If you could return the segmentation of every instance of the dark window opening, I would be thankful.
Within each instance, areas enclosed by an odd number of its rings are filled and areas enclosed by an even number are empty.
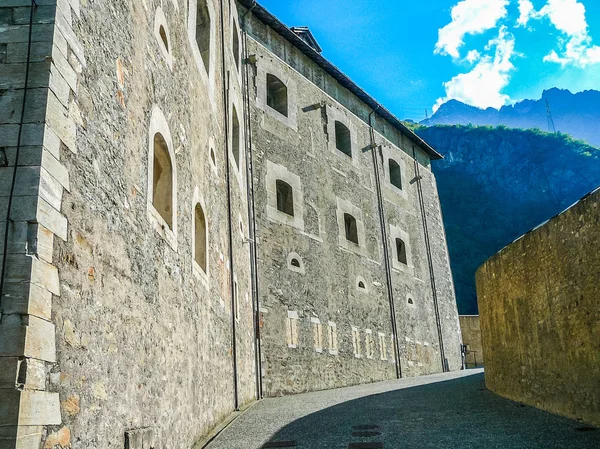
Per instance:
[[[167,51],[168,52],[169,52],[169,48],[168,41],[164,27],[161,25],[159,29],[159,34],[162,41]]]
[[[397,260],[401,263],[407,265],[407,257],[406,246],[405,242],[401,239],[397,238],[396,240]]]
[[[288,116],[288,100],[287,87],[282,81],[272,74],[267,74],[267,105],[286,117]]]
[[[213,148],[211,148],[210,151],[210,155],[212,163],[216,166],[216,160],[215,153]]]
[[[293,266],[299,268],[300,268],[300,261],[299,263],[298,259],[295,258],[291,260],[291,266]]]
[[[238,33],[238,29],[236,24],[234,20],[233,25],[233,38],[232,49],[236,66],[236,67],[239,71],[240,65],[240,49]]]
[[[364,283],[361,280],[358,284],[358,286],[360,289],[364,289],[366,288]]]
[[[206,272],[206,252],[207,230],[204,212],[200,204],[197,204],[195,208],[195,238],[194,259],[203,271]]]
[[[409,297],[408,300],[408,304],[414,305],[412,304],[414,304],[413,299]]]
[[[342,123],[338,121],[335,121],[335,128],[336,148],[343,153],[352,158],[351,141],[351,137],[350,130]]]
[[[352,242],[358,245],[359,244],[357,228],[357,224],[356,220],[352,215],[345,213],[344,216],[345,234],[347,240]]]
[[[236,165],[239,169],[240,149],[240,126],[236,108],[233,105],[232,128],[232,151]]]
[[[400,167],[398,163],[392,159],[389,159],[389,167],[390,183],[396,187],[402,190],[402,182],[401,171]]]
[[[293,191],[293,188],[288,184],[281,180],[277,180],[276,183],[277,205],[278,210],[291,216],[294,216]]]
[[[153,195],[152,204],[157,211],[171,229],[173,225],[173,177],[172,164],[165,139],[159,132],[154,135],[153,190]]]
[[[200,54],[204,64],[205,69],[209,74],[210,56],[210,47],[211,25],[209,12],[206,0],[198,0],[197,4],[196,21],[196,40]]]

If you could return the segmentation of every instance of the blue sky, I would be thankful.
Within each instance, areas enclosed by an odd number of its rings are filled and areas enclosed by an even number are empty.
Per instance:
[[[566,88],[576,92],[587,89],[600,89],[600,0],[420,0],[416,1],[382,0],[258,0],[261,4],[289,26],[309,26],[321,46],[326,57],[400,118],[424,119],[426,109],[430,115],[440,103],[453,98],[478,107],[498,107],[528,98],[540,98],[542,91],[552,87]]]

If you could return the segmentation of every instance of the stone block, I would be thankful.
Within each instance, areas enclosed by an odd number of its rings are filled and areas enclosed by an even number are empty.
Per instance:
[[[16,427],[12,426],[10,427],[0,427],[0,449],[36,449],[40,447],[43,430],[43,426],[18,426]]]
[[[22,282],[18,283],[12,282],[5,282],[4,294],[2,301],[3,312],[6,314],[18,314],[22,315],[27,314],[36,316],[46,320],[51,320],[52,300],[52,293],[39,285],[28,282]]]
[[[0,357],[19,357],[23,356],[51,362],[56,362],[55,343],[55,326],[51,323],[34,316],[26,315],[4,315],[0,324]]]
[[[67,237],[68,225],[67,220],[61,213],[42,198],[39,198],[38,207],[36,215],[37,221],[57,236],[66,241]]]
[[[60,411],[59,394],[55,393],[31,390],[21,391],[19,417],[19,425],[27,426],[48,425],[59,425],[62,421]]]
[[[17,43],[7,43],[6,63],[23,63],[27,62],[28,48],[28,42],[19,42]],[[52,56],[53,43],[50,41],[44,41],[42,42],[38,42],[32,43],[29,58],[30,62],[43,62]]]
[[[49,24],[54,23],[54,19],[56,12],[56,5],[38,5],[34,10],[32,19],[34,24]],[[14,24],[29,25],[31,17],[31,6],[29,6],[13,8],[13,18]]]
[[[6,124],[19,124],[21,121],[21,115],[23,103],[23,99],[24,89],[9,90],[0,96],[0,123]],[[23,118],[24,123],[42,123],[45,118],[45,109],[48,93],[46,88],[27,89],[27,96],[25,108],[25,114]]]
[[[7,389],[15,389],[20,360],[16,357],[0,357],[0,390]],[[2,394],[1,390],[0,395]]]
[[[18,221],[9,223],[7,252],[10,254],[23,254],[36,256],[50,263],[52,262],[53,244],[54,234],[38,224],[30,222],[21,222]],[[6,224],[5,222],[0,222],[0,235],[4,235]],[[0,248],[0,255],[4,254],[4,248]]]
[[[30,196],[35,195],[38,193],[40,181],[40,167],[30,166],[25,166],[23,167],[17,167],[16,174],[14,168],[15,167],[0,167],[0,197],[8,197],[11,193],[11,184],[13,180],[13,175],[15,178],[15,183],[13,193],[13,204],[18,201],[17,198],[23,196]]]
[[[10,64],[0,64],[0,89],[21,89],[25,87],[26,63],[14,63]],[[28,89],[48,87],[51,61],[45,61],[30,63],[29,67],[28,84]],[[0,28],[0,37],[2,32]]]
[[[57,70],[62,76],[74,92],[77,92],[77,74],[67,60],[65,56],[58,46],[54,46],[52,50],[52,63],[53,61],[52,71]]]
[[[60,14],[56,14],[56,26],[61,32],[67,41],[69,46],[83,67],[85,67],[86,63],[83,46],[74,32],[71,26],[66,19],[64,15]]]
[[[41,124],[24,124],[21,131],[21,147],[26,146],[31,146],[42,145],[44,140],[44,125],[40,123]],[[19,124],[2,124],[0,127],[0,147],[17,147],[19,128]]]
[[[50,89],[61,103],[66,107],[68,107],[70,96],[71,89],[60,73],[54,68],[54,65],[52,65],[51,70],[49,81],[49,87]]]
[[[49,151],[44,150],[42,157],[42,167],[67,190],[71,189],[70,188],[69,176],[68,171],[65,166],[60,163]]]
[[[75,122],[68,116],[65,108],[51,91],[48,96],[46,123],[60,139],[72,152],[76,153],[76,132],[77,130]]]
[[[29,25],[15,25],[11,26],[0,28],[0,43],[16,43],[23,42],[27,43],[29,40]],[[32,34],[32,42],[43,42],[52,41],[55,25],[53,24],[34,24]]]
[[[16,381],[20,388],[23,388],[27,390],[37,390],[44,391],[46,386],[46,365],[43,361],[31,358],[25,358],[19,361],[18,373]]]

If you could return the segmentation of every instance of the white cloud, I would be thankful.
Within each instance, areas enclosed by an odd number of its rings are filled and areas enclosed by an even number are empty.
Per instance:
[[[517,21],[517,26],[526,26],[530,19],[536,16],[536,12],[535,11],[534,6],[530,0],[519,0],[519,11],[520,15]]]
[[[532,18],[538,18],[547,17],[557,30],[565,34],[568,38],[559,40],[559,49],[551,51],[548,55],[544,57],[544,61],[558,63],[563,66],[571,64],[581,67],[585,67],[590,64],[600,63],[600,47],[592,44],[592,39],[589,34],[585,8],[584,4],[577,0],[548,0],[547,4],[538,12],[534,10],[530,0],[519,0],[519,8],[522,16],[517,20],[517,25],[525,25]]]
[[[498,37],[489,41],[485,49],[489,51],[495,49],[494,55],[481,56],[477,64],[470,72],[459,74],[444,84],[446,96],[438,99],[433,108],[434,113],[444,103],[452,98],[474,106],[482,108],[492,107],[499,108],[511,102],[510,97],[501,91],[509,84],[510,74],[514,68],[511,59],[514,54],[515,41],[513,36],[508,32],[506,26],[501,26]]]
[[[472,50],[468,52],[466,58],[465,58],[469,63],[473,63],[477,61],[481,58],[481,54],[476,50]]]
[[[462,0],[455,5],[451,11],[452,22],[438,30],[438,41],[435,48],[435,53],[445,55],[449,55],[455,58],[459,58],[459,48],[464,44],[463,39],[466,34],[480,34],[490,29],[495,28],[499,20],[507,16],[507,6],[510,0]]]

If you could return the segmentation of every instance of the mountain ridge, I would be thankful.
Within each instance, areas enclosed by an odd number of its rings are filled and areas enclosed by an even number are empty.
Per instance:
[[[594,146],[600,146],[600,129],[596,126],[600,121],[600,91],[590,89],[572,94],[568,89],[551,88],[543,91],[540,100],[523,100],[512,105],[503,106],[499,109],[491,108],[483,109],[468,105],[458,100],[450,100],[443,104],[431,118],[419,122],[424,126],[442,125],[481,125],[498,126],[502,125],[515,128],[548,130],[552,132],[552,127],[548,120],[546,101],[548,101],[556,130],[581,139]]]

